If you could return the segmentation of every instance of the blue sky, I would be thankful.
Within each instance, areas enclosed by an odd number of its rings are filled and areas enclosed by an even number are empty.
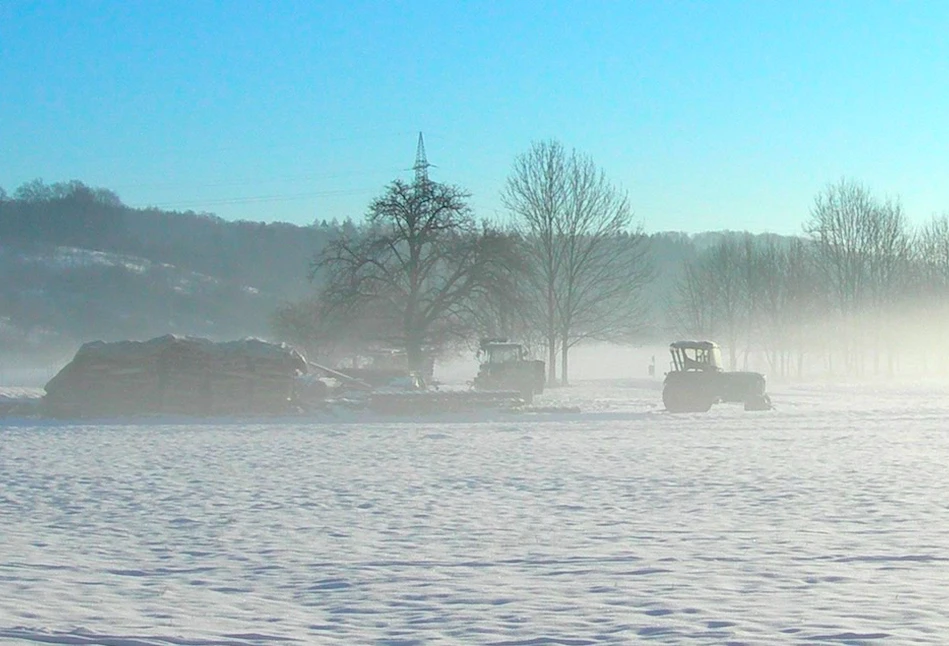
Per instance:
[[[515,157],[537,140],[553,138],[592,157],[613,182],[628,192],[638,219],[648,231],[724,229],[799,233],[818,190],[842,177],[857,178],[881,197],[899,197],[914,224],[949,210],[949,2],[710,2],[394,2],[333,2],[0,0],[0,185],[9,192],[34,177],[50,182],[74,179],[114,190],[130,205],[213,212],[225,218],[308,224],[320,219],[361,219],[370,200],[395,178],[410,178],[418,131],[423,131],[433,179],[466,187],[478,216],[504,221],[499,195]]]

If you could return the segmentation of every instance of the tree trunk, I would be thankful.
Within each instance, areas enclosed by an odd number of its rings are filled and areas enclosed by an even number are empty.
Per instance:
[[[405,345],[407,366],[410,371],[424,373],[423,337],[411,329],[406,331],[405,336]]]
[[[423,372],[423,360],[421,346],[416,342],[408,341],[406,344],[406,357],[409,371],[416,372]]]
[[[557,360],[556,347],[556,337],[553,335],[549,335],[547,340],[548,350],[548,375],[547,382],[551,386],[556,386],[556,364]]]
[[[568,374],[568,355],[569,347],[566,339],[566,335],[564,335],[561,350],[561,385],[565,386],[569,385]]]
[[[548,352],[548,363],[547,367],[548,375],[547,380],[548,384],[552,386],[556,385],[556,365],[557,357],[556,353],[557,347],[556,341],[557,337],[556,329],[556,302],[554,293],[552,287],[548,286],[547,303],[547,318],[546,324]]]

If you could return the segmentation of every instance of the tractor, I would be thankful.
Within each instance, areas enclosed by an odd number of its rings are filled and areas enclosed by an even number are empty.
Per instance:
[[[713,404],[725,402],[743,403],[745,410],[768,410],[772,408],[770,397],[766,392],[766,379],[761,373],[744,371],[728,372],[723,370],[719,345],[710,341],[679,341],[671,344],[672,368],[665,376],[662,395],[664,406],[671,413],[708,412]]]
[[[545,385],[545,363],[540,360],[529,360],[527,351],[521,344],[512,342],[504,338],[486,338],[480,340],[478,356],[481,361],[477,375],[472,383],[473,389],[485,391],[515,391],[528,402],[532,401],[534,395],[542,393]]]

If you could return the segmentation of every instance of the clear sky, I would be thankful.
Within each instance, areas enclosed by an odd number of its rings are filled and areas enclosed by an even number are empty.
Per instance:
[[[499,194],[516,156],[538,140],[553,138],[592,157],[614,183],[628,191],[637,216],[647,231],[724,229],[799,233],[817,191],[844,176],[861,181],[881,197],[900,197],[912,223],[949,210],[949,2],[759,0],[746,2],[520,1],[177,1],[0,0],[0,185],[9,192],[34,177],[50,182],[74,179],[115,190],[127,205],[213,212],[227,219],[309,223],[323,219],[361,219],[370,200],[395,178],[410,179],[418,132],[423,131],[433,179],[462,186],[472,193],[472,205],[481,217],[504,219]]]

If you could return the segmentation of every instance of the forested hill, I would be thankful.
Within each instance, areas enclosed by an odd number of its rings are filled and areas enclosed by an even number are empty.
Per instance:
[[[304,297],[311,289],[307,276],[310,260],[337,228],[333,225],[303,227],[285,223],[229,222],[212,215],[132,208],[123,204],[114,193],[75,182],[47,185],[37,180],[18,189],[12,196],[0,191],[0,320],[0,355],[72,352],[79,343],[96,339],[144,338],[169,333],[194,334],[218,338],[267,335],[271,313],[281,304]]]

